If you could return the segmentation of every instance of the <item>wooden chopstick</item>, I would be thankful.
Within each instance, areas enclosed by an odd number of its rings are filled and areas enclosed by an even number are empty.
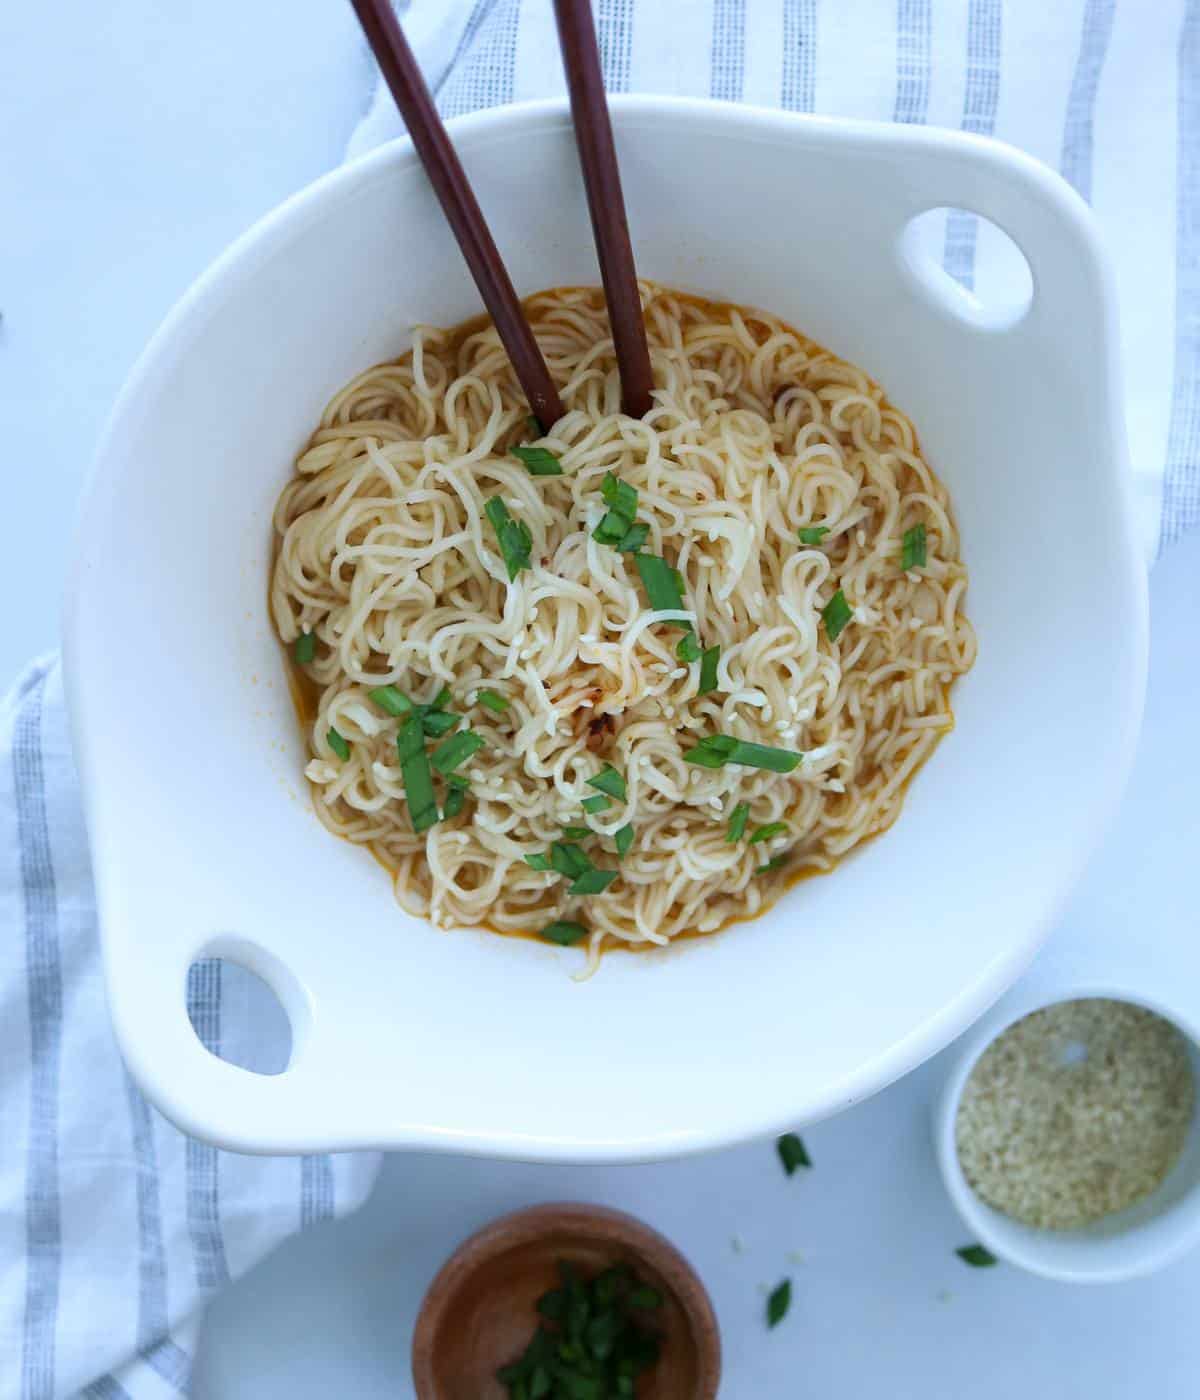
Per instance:
[[[606,98],[597,39],[589,0],[555,0],[555,11],[576,136],[622,386],[622,410],[630,416],[641,417],[651,408],[652,375],[627,219]]]
[[[483,215],[389,0],[351,0],[359,21],[481,295],[536,418],[546,431],[564,415],[564,409]]]

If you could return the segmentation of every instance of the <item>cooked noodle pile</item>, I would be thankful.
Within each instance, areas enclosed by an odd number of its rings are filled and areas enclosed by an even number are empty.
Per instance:
[[[334,832],[369,846],[393,870],[399,902],[436,923],[535,932],[554,920],[584,924],[593,960],[604,944],[659,944],[760,912],[800,873],[829,870],[841,856],[897,819],[907,782],[951,725],[948,686],[973,663],[975,636],[961,609],[967,582],[946,492],[921,455],[912,425],[865,375],[767,315],[642,286],[655,380],[654,407],[643,422],[623,416],[612,344],[599,290],[565,289],[534,296],[526,307],[568,412],[544,437],[529,413],[494,329],[419,330],[411,354],[363,373],[331,401],[278,504],[271,606],[281,640],[299,651],[319,697],[307,770],[320,819]],[[368,694],[388,683],[418,706],[436,699],[484,741],[457,769],[461,811],[415,833],[396,742],[402,723]],[[681,572],[683,610],[653,610],[633,554],[592,538],[608,507],[601,489],[607,473],[637,489],[636,520],[649,527],[642,550]],[[804,755],[793,771],[699,766],[684,755],[715,734]],[[602,893],[570,896],[571,877],[540,865],[568,827],[591,829],[569,841],[593,867],[620,872]],[[486,501],[496,496],[529,534],[530,563],[511,580]],[[699,695],[701,664],[679,655],[688,621],[701,648],[719,647],[715,690]],[[563,475],[534,475],[509,449],[533,443],[557,456]],[[611,766],[626,794],[599,812],[590,780]],[[902,569],[905,536],[915,557],[923,526],[925,564]],[[444,811],[451,789],[435,766],[436,799]],[[838,589],[852,613],[839,633]]]

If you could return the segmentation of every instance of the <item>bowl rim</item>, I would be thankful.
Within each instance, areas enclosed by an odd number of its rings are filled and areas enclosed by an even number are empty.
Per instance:
[[[1023,152],[997,141],[958,131],[809,115],[698,98],[615,95],[611,104],[615,129],[666,121],[702,131],[708,126],[787,138],[807,145],[909,148],[967,156],[1004,170],[1044,196],[1079,234],[1102,288],[1112,472],[1104,487],[1116,497],[1123,548],[1109,561],[1130,601],[1129,669],[1112,681],[1112,706],[1120,721],[1120,739],[1106,755],[1104,798],[1096,803],[1053,893],[1021,938],[988,963],[947,1002],[883,1051],[810,1096],[799,1114],[783,1100],[771,1114],[729,1103],[713,1126],[579,1142],[570,1137],[479,1131],[417,1123],[379,1137],[370,1133],[330,1135],[296,1128],[220,1128],[181,1096],[130,1020],[126,997],[109,997],[118,1044],[136,1079],[152,1100],[189,1132],[234,1150],[280,1152],[335,1150],[377,1145],[398,1148],[434,1147],[472,1154],[550,1161],[633,1161],[685,1155],[776,1133],[819,1120],[880,1090],[947,1045],[991,1006],[1028,966],[1058,919],[1101,836],[1113,818],[1133,762],[1144,702],[1148,649],[1148,579],[1134,533],[1133,491],[1125,439],[1113,276],[1087,205],[1061,177]],[[410,140],[403,136],[328,172],[266,214],[210,264],[171,309],[133,367],[115,403],[81,491],[63,619],[64,682],[87,822],[94,838],[109,827],[96,798],[87,693],[78,673],[87,580],[86,524],[111,456],[190,328],[231,277],[255,268],[297,229],[321,217],[328,202],[417,159]],[[487,138],[545,126],[570,126],[566,97],[513,104],[451,119],[451,133],[464,152],[476,151]],[[101,944],[111,972],[111,949],[103,859],[96,868]]]
[[[1017,1243],[996,1228],[991,1211],[971,1187],[962,1168],[956,1142],[957,1113],[966,1084],[983,1054],[1002,1034],[1033,1013],[1072,1001],[1091,999],[1113,1000],[1149,1010],[1175,1028],[1189,1043],[1194,1059],[1200,1056],[1200,1025],[1184,1011],[1141,989],[1087,977],[1075,977],[1051,989],[1045,987],[1014,998],[974,1028],[948,1074],[934,1106],[932,1125],[936,1158],[944,1187],[961,1219],[994,1256],[1038,1276],[1060,1282],[1092,1284],[1118,1282],[1154,1273],[1188,1252],[1200,1239],[1200,1213],[1174,1215],[1174,1232],[1162,1242],[1144,1240],[1141,1250],[1130,1250],[1139,1230],[1087,1241],[1095,1252],[1095,1265],[1065,1265],[1047,1262],[1035,1232],[1027,1242]],[[1184,1199],[1200,1194],[1200,1179],[1186,1191]]]

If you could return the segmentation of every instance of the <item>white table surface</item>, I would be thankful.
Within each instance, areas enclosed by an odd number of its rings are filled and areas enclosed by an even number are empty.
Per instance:
[[[419,1155],[389,1158],[376,1194],[358,1217],[290,1242],[214,1304],[202,1343],[195,1392],[199,1400],[409,1396],[408,1351],[415,1308],[432,1274],[457,1240],[500,1212],[530,1202],[566,1198],[608,1202],[641,1215],[673,1238],[698,1265],[713,1294],[725,1341],[725,1396],[1009,1400],[1018,1393],[1040,1400],[1193,1400],[1200,1391],[1200,1253],[1147,1280],[1092,1290],[1045,1283],[1006,1268],[972,1272],[952,1255],[965,1236],[941,1190],[929,1146],[928,1105],[944,1067],[938,1059],[865,1105],[805,1132],[815,1168],[787,1181],[766,1142],[685,1162],[616,1169],[520,1166]],[[5,171],[0,240],[0,426],[6,457],[0,591],[9,600],[0,634],[0,687],[36,652],[53,646],[77,488],[112,399],[145,338],[194,274],[252,219],[336,161],[368,95],[369,71],[343,0],[211,0],[199,7],[119,0],[102,9],[71,0],[60,6],[0,6],[0,168]],[[1113,835],[1096,859],[1053,941],[1029,975],[1051,985],[1064,964],[1118,967],[1200,1016],[1200,942],[1192,873],[1200,845],[1200,762],[1192,736],[1200,673],[1196,644],[1200,538],[1180,547],[1157,567],[1152,583],[1154,654],[1147,728],[1134,782]],[[794,1280],[793,1312],[773,1334],[763,1328],[763,1291],[788,1273]]]

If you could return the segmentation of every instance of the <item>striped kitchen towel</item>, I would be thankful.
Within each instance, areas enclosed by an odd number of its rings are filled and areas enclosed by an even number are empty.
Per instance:
[[[1128,420],[1141,530],[1148,558],[1200,521],[1200,0],[747,0],[593,0],[608,90],[702,96],[821,114],[952,127],[1007,140],[1061,172],[1095,208],[1116,268],[1122,328]],[[412,0],[400,8],[408,35],[445,115],[565,92],[550,0]],[[977,235],[976,220],[961,214],[949,218],[943,231],[945,268],[980,294],[1002,293],[1013,265],[1002,240]],[[357,154],[401,132],[387,92],[379,90],[349,149]]]
[[[52,1400],[81,1393],[96,1400],[148,1400],[185,1394],[198,1312],[211,1292],[245,1271],[281,1238],[361,1204],[374,1181],[378,1155],[265,1159],[228,1154],[188,1139],[149,1106],[127,1075],[114,1043],[105,1007],[88,852],[57,660],[34,664],[0,706],[0,1041],[0,1396],[7,1400]],[[209,1048],[250,1067],[280,1068],[282,1013],[261,999],[260,986],[230,965],[213,962],[194,966],[187,994],[193,1023]]]

